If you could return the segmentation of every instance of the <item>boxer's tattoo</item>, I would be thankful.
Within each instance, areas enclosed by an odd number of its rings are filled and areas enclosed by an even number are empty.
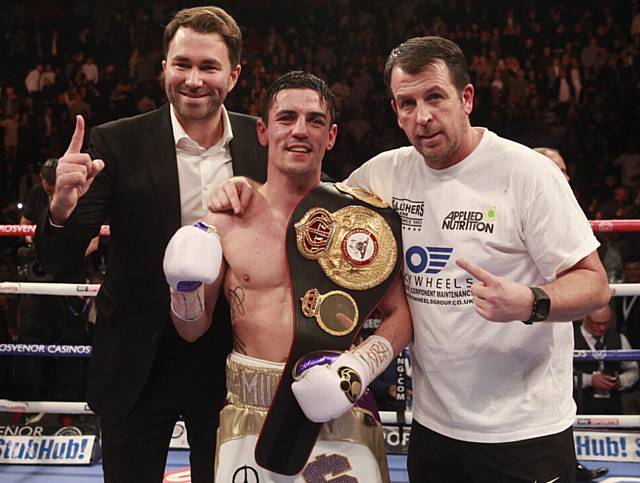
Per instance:
[[[245,344],[239,336],[237,335],[236,331],[233,331],[233,343],[234,351],[245,355],[247,354],[245,348]]]
[[[243,340],[238,335],[235,329],[235,326],[239,318],[243,317],[245,314],[244,300],[245,296],[243,288],[239,286],[228,289],[228,299],[230,304],[231,316],[231,321],[233,329],[233,345],[236,352],[246,355],[245,344]]]
[[[369,368],[372,374],[376,372],[379,367],[391,356],[391,353],[386,345],[378,341],[374,341],[366,346],[358,349],[357,354]]]
[[[244,298],[245,298],[244,290],[239,286],[228,289],[228,299],[230,304],[231,316],[231,321],[234,326],[239,317],[245,316]]]

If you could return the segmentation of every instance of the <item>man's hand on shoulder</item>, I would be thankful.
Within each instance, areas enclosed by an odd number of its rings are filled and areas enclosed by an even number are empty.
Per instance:
[[[237,176],[229,179],[220,184],[212,193],[208,205],[208,209],[213,212],[233,211],[236,215],[240,216],[244,214],[250,202],[255,190],[259,187],[259,183],[246,177]]]

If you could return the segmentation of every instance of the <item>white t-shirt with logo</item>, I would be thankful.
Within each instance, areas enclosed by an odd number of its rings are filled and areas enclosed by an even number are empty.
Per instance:
[[[526,325],[519,321],[508,323],[488,322],[475,312],[469,287],[474,281],[472,276],[455,265],[454,259],[465,258],[495,275],[531,286],[548,282],[597,249],[598,243],[566,180],[549,159],[522,145],[499,137],[485,128],[478,147],[461,162],[447,169],[432,170],[413,146],[381,153],[353,172],[346,182],[372,191],[390,203],[402,218],[404,261],[404,282],[414,324],[413,364],[414,405],[412,414],[420,424],[449,437],[472,442],[501,442],[521,440],[561,432],[573,424],[576,409],[572,396],[572,367],[573,333],[571,323],[540,323]]]

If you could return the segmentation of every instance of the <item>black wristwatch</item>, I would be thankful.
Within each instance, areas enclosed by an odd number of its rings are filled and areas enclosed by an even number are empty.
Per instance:
[[[544,290],[538,287],[530,287],[534,295],[534,300],[531,315],[529,319],[522,322],[529,325],[535,322],[540,322],[546,320],[549,315],[551,303],[550,298]]]

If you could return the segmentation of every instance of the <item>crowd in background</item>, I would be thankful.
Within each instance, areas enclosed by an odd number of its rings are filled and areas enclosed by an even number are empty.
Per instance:
[[[447,0],[415,1],[338,0],[334,2],[281,0],[217,2],[231,13],[243,28],[244,44],[241,78],[225,104],[228,109],[256,115],[269,82],[288,70],[303,69],[326,79],[337,100],[339,133],[336,148],[326,156],[324,171],[339,180],[373,155],[408,143],[397,125],[381,78],[389,48],[413,36],[438,35],[456,41],[466,54],[475,90],[472,125],[485,126],[500,135],[532,147],[547,146],[559,149],[565,158],[577,198],[590,219],[640,218],[640,2],[636,0],[566,1]],[[38,168],[47,158],[61,155],[69,142],[76,114],[82,114],[89,126],[154,109],[165,102],[161,69],[163,24],[171,13],[185,6],[186,2],[163,1],[128,3],[117,1],[57,3],[1,2],[0,45],[0,224],[18,224],[28,191],[39,182]],[[611,234],[602,237],[601,255],[612,282],[624,281],[624,261],[640,257],[640,234]],[[0,281],[14,280],[20,261],[16,253],[25,240],[16,237],[0,237]],[[15,338],[17,298],[0,294],[0,315],[5,339]],[[104,258],[105,243],[94,260],[97,271]]]

